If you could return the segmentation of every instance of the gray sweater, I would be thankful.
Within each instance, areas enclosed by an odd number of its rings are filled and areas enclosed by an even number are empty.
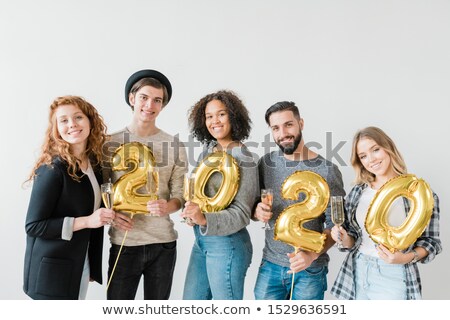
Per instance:
[[[274,232],[273,228],[276,220],[282,211],[288,206],[304,199],[304,194],[299,194],[299,201],[286,200],[281,197],[281,186],[284,180],[290,175],[296,171],[312,171],[322,176],[327,182],[329,186],[331,196],[336,195],[345,195],[341,173],[336,165],[320,156],[314,159],[302,161],[291,161],[285,158],[281,151],[274,151],[263,156],[258,163],[259,170],[260,188],[272,188],[274,192],[273,207],[273,215],[269,222],[272,230],[266,230],[265,237],[265,246],[263,250],[263,259],[267,260],[278,265],[289,267],[289,259],[286,253],[291,253],[295,250],[292,246],[280,241],[274,240]],[[327,207],[325,214],[304,224],[304,227],[315,231],[322,232],[325,228],[330,230],[333,225],[330,214],[330,206]],[[311,267],[323,266],[328,264],[329,258],[328,254],[324,253],[318,259],[314,261]]]
[[[227,151],[230,154],[235,158],[239,166],[240,173],[239,188],[235,197],[229,206],[224,210],[214,213],[204,213],[207,221],[207,226],[199,228],[203,235],[224,236],[232,234],[237,232],[248,225],[250,221],[251,215],[255,200],[258,194],[258,180],[257,165],[252,153],[244,146],[242,147],[236,147]],[[222,181],[222,175],[219,173],[214,173],[210,178],[205,187],[205,195],[212,196],[217,193]],[[211,153],[216,143],[212,142],[202,153],[199,158],[200,162],[208,153]]]

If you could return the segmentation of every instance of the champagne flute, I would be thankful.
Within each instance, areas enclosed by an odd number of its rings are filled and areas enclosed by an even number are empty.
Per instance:
[[[331,217],[332,221],[335,225],[339,227],[340,226],[344,223],[345,219],[345,215],[343,205],[343,197],[341,196],[332,196],[331,199]],[[338,248],[342,248],[342,245],[340,237],[340,231],[338,234],[338,240],[337,244],[336,244]]]
[[[273,198],[273,190],[269,188],[267,189],[261,189],[261,202],[265,204],[270,206],[270,210],[272,210]],[[268,220],[261,229],[267,230],[271,230],[272,229],[270,226]]]
[[[146,189],[147,193],[150,197],[151,200],[157,200],[158,198],[159,184],[159,171],[157,167],[150,167],[147,173]],[[149,216],[156,216],[150,212],[145,215]]]
[[[101,184],[101,191],[102,199],[104,204],[107,209],[112,209],[114,200],[113,188],[113,184],[110,182],[106,183]],[[113,225],[113,220],[112,220],[108,222],[108,224]]]
[[[149,195],[153,198],[158,199],[159,183],[159,172],[158,168],[155,167],[151,167],[147,172],[146,190],[148,194]]]
[[[183,196],[186,202],[191,201],[194,199],[195,189],[195,173],[185,173],[184,176],[184,191]],[[192,219],[188,218],[184,218],[181,222],[187,222],[192,223]]]

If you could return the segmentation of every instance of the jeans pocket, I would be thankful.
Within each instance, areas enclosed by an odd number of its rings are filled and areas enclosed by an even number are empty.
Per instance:
[[[125,254],[128,249],[129,248],[125,246],[115,245],[113,244],[110,248],[110,255],[112,255],[117,256],[121,251],[121,255]]]
[[[246,243],[246,247],[247,253],[251,256],[253,256],[253,246],[251,242],[249,241],[247,242]]]
[[[324,266],[318,266],[314,267],[310,267],[304,270],[305,272],[306,273],[311,276],[321,275],[325,270],[327,268]]]
[[[266,264],[267,264],[267,261],[263,259],[261,262],[259,267],[261,268],[262,267]]]
[[[161,244],[162,248],[168,250],[172,250],[176,249],[176,241],[174,241],[167,243],[163,243]]]
[[[392,265],[386,264],[388,265],[383,265],[379,267],[379,273],[382,278],[388,279],[391,281],[401,283],[406,283],[406,274],[405,269],[402,265],[394,264],[390,264]]]

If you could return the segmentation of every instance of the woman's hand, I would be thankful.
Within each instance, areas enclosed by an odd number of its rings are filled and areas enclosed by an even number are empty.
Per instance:
[[[107,224],[111,224],[115,217],[115,212],[111,209],[103,208],[99,208],[90,215],[87,218],[86,223],[86,227],[89,228],[98,228],[103,226]]]
[[[191,225],[195,224],[205,226],[207,223],[205,215],[202,213],[198,204],[194,202],[190,201],[186,202],[185,207],[181,213],[181,217],[185,218],[189,218],[188,221],[191,220],[193,224],[189,223],[187,224]]]
[[[379,256],[383,261],[389,264],[406,264],[410,262],[413,258],[412,256],[411,258],[411,252],[405,253],[404,253],[400,251],[395,251],[393,254],[391,251],[381,244],[379,244],[376,248]]]
[[[349,248],[353,247],[354,243],[354,238],[348,234],[346,230],[341,226],[336,226],[336,225],[332,227],[331,232],[331,236],[334,241],[341,244],[343,248]]]

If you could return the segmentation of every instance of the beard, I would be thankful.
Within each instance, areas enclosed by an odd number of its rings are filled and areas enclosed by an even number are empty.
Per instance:
[[[297,148],[299,144],[302,139],[302,133],[301,131],[294,137],[294,141],[291,143],[290,143],[283,145],[277,141],[276,143],[284,154],[291,155],[294,153]],[[289,138],[294,136],[287,136],[289,137],[283,137],[285,138]]]

